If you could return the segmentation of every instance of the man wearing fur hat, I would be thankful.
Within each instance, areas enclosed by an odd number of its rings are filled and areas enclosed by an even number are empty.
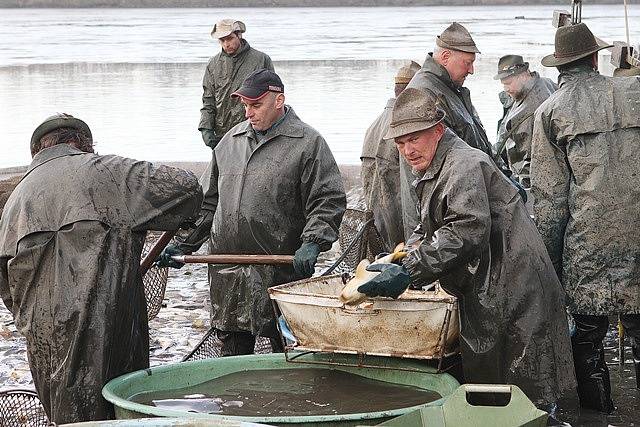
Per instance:
[[[640,80],[636,77],[604,77],[597,72],[598,51],[610,46],[598,41],[584,23],[558,28],[555,37],[555,52],[543,58],[542,65],[559,69],[559,89],[536,110],[532,144],[531,180],[536,222],[558,275],[567,293],[567,306],[577,325],[572,337],[573,353],[581,405],[607,413],[615,409],[611,400],[609,372],[604,359],[603,341],[608,329],[609,315],[619,314],[627,333],[632,339],[637,378],[640,355],[640,210],[640,191],[637,184],[640,152]]]
[[[530,181],[529,177],[531,156],[531,140],[533,128],[535,110],[557,89],[557,85],[549,79],[542,77],[536,72],[529,72],[529,63],[524,61],[521,55],[505,55],[498,61],[498,72],[494,79],[499,80],[503,85],[505,93],[513,100],[500,124],[498,134],[496,155],[500,156],[506,148],[509,169],[525,188],[530,188]]]
[[[201,132],[205,144],[213,149],[228,130],[245,119],[243,107],[236,99],[232,99],[231,94],[238,90],[245,78],[254,71],[264,68],[274,71],[273,65],[269,56],[251,47],[242,35],[247,29],[243,22],[232,19],[223,19],[214,25],[211,36],[218,41],[222,50],[208,61],[203,80],[203,106],[201,110],[201,118],[198,128]]]
[[[408,177],[401,169],[406,162],[401,159],[393,141],[382,138],[388,127],[395,97],[388,100],[384,110],[366,131],[361,157],[362,165],[361,173],[366,207],[373,212],[375,225],[382,241],[382,247],[371,247],[372,251],[376,253],[390,251],[399,243],[405,241],[405,234],[403,226],[402,209],[403,200],[407,199],[410,204],[413,198],[403,197],[402,192],[407,190],[413,180],[413,176]],[[420,67],[416,62],[412,61],[399,69],[395,77],[394,93],[397,97],[405,88]],[[406,183],[400,182],[405,179]]]
[[[461,330],[460,344],[465,381],[476,383],[504,383],[517,385],[538,405],[552,404],[575,387],[563,292],[541,238],[516,189],[485,153],[470,147],[445,125],[445,113],[438,107],[435,94],[408,87],[396,100],[386,138],[394,139],[399,151],[411,166],[418,177],[415,188],[419,198],[420,224],[407,243],[409,251],[402,265],[380,264],[381,275],[357,288],[360,292],[373,296],[397,297],[410,284],[418,288],[439,281],[442,288],[459,299]]]

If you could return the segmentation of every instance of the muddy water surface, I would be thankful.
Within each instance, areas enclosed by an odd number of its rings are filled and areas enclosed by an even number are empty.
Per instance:
[[[381,411],[409,407],[437,400],[442,397],[436,392],[415,387],[399,385],[367,378],[338,370],[311,368],[292,369],[255,370],[233,373],[192,387],[176,390],[160,391],[136,395],[131,400],[140,403],[168,409],[205,413],[244,416],[298,416],[343,414]]]

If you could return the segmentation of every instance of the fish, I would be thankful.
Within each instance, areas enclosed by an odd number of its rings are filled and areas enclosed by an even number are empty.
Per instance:
[[[384,264],[393,263],[401,260],[408,254],[404,249],[404,244],[402,243],[397,245],[393,252],[382,257],[378,258],[371,263],[366,259],[362,259],[356,268],[355,275],[345,286],[342,290],[339,298],[341,302],[347,305],[357,305],[369,297],[357,290],[360,286],[377,276],[380,272],[367,271],[366,269],[369,265],[376,264]]]

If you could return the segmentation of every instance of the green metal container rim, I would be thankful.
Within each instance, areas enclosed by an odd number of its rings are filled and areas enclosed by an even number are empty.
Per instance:
[[[152,373],[161,373],[175,369],[176,364],[170,364],[146,369],[129,373],[111,380],[103,387],[102,394],[105,399],[114,405],[123,409],[153,416],[189,417],[195,419],[223,419],[231,421],[240,421],[256,423],[301,423],[326,422],[386,418],[399,416],[427,406],[440,406],[448,396],[444,396],[437,400],[423,404],[397,409],[375,412],[328,415],[320,415],[273,417],[260,417],[189,413],[181,411],[151,407],[130,401],[117,396],[112,390],[124,382],[141,377],[152,375]],[[261,355],[238,356],[224,357],[226,359],[251,357],[254,361],[284,358],[283,353]],[[211,359],[204,359],[178,363],[182,366],[196,365],[210,363]],[[447,373],[440,374],[448,377],[454,391],[459,386],[458,382]],[[348,370],[341,366],[333,366],[332,369]],[[423,373],[436,375],[437,371],[431,372],[426,371]],[[262,369],[249,369],[253,371]],[[264,369],[273,369],[268,367]]]

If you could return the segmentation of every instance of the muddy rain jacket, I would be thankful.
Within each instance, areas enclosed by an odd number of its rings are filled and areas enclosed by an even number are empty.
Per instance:
[[[293,254],[303,242],[314,242],[319,244],[322,251],[327,251],[338,237],[338,229],[346,207],[346,198],[339,169],[327,144],[318,132],[300,120],[289,106],[283,121],[258,138],[248,121],[242,122],[228,132],[213,151],[212,160],[202,179],[205,196],[201,217],[196,228],[180,247],[186,251],[196,250],[211,234],[211,254]],[[266,289],[272,286],[295,280],[293,266],[209,265],[212,326],[225,331],[249,331],[256,335],[277,337],[273,311]]]
[[[112,406],[101,396],[101,388],[110,380],[125,373],[149,367],[149,341],[146,306],[139,266],[146,230],[176,230],[185,220],[197,215],[202,199],[202,193],[196,177],[190,172],[110,155],[104,156],[82,152],[65,143],[40,151],[7,202],[0,223],[0,293],[6,306],[13,314],[18,331],[26,337],[29,362],[38,394],[51,420],[58,423],[105,419],[113,416]]]
[[[640,313],[640,198],[638,183],[640,158],[640,80],[636,77],[605,77],[590,69],[576,68],[560,75],[560,88],[536,112],[534,128],[531,172],[536,222],[558,274],[567,292],[569,312],[578,314],[607,315],[617,313]]]
[[[231,98],[231,94],[239,89],[244,79],[254,71],[264,68],[274,71],[273,65],[269,56],[251,47],[247,41],[243,39],[241,46],[233,56],[229,55],[222,50],[218,54],[211,58],[206,68],[203,80],[203,94],[202,98],[203,104],[199,126],[199,130],[210,129],[214,131],[217,138],[222,138],[227,131],[237,124],[245,120],[245,113],[242,104],[236,98]]]
[[[528,82],[521,97],[512,103],[500,125],[498,133],[497,145],[500,151],[495,155],[500,155],[502,150],[506,150],[510,169],[517,177],[522,185],[526,188],[530,187],[531,140],[533,132],[534,116],[536,109],[557,89],[557,85],[548,78],[540,77],[537,72],[531,72],[533,79]]]
[[[402,217],[402,207],[400,165],[403,161],[393,140],[386,140],[382,138],[389,126],[391,119],[391,114],[395,100],[391,98],[387,103],[384,111],[372,124],[366,131],[361,158],[362,162],[362,168],[361,172],[365,201],[368,209],[373,212],[375,225],[383,242],[384,250],[390,252],[399,243],[405,241]]]
[[[434,60],[433,54],[429,52],[420,71],[414,75],[408,86],[424,90],[428,89],[434,93],[438,100],[437,106],[445,112],[444,124],[470,146],[478,149],[490,156],[506,174],[511,175],[502,159],[494,156],[493,150],[479,116],[471,101],[469,88],[457,86],[451,79],[448,71]],[[417,196],[413,193],[414,201],[410,204],[405,204],[404,217],[408,222],[405,226],[405,230],[412,230],[416,226],[420,219],[418,214],[413,207],[417,202]],[[412,195],[411,191],[406,193]]]
[[[564,306],[564,294],[542,241],[517,191],[487,155],[469,147],[448,129],[436,150],[434,159],[422,178],[418,180],[416,189],[420,199],[421,225],[409,241],[418,240],[419,246],[410,252],[405,263],[413,279],[425,285],[438,280],[444,289],[458,298],[461,324],[460,342],[465,380],[474,383],[505,383],[518,385],[535,403],[554,402],[560,395],[576,388],[569,334]]]

